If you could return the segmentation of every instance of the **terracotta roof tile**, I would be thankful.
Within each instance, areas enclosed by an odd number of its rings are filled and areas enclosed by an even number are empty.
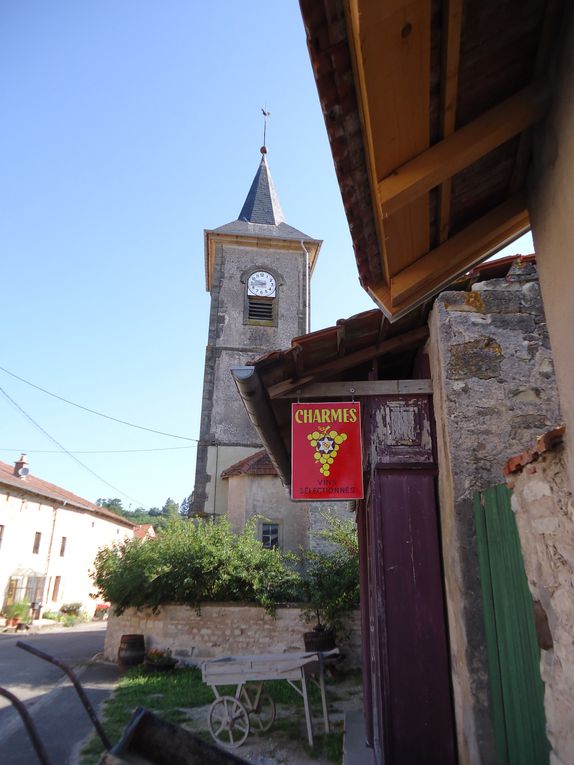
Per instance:
[[[152,524],[139,524],[134,527],[134,537],[143,539],[148,536],[152,537],[156,536],[154,528]]]
[[[24,479],[14,475],[14,466],[0,461],[0,485],[16,488],[20,491],[59,502],[86,511],[133,529],[134,524],[127,519],[111,511],[101,507],[62,488],[29,473]]]
[[[221,478],[227,478],[237,475],[266,475],[277,476],[278,474],[268,454],[265,450],[261,450],[243,459],[232,465],[221,473]]]
[[[525,466],[537,460],[541,454],[551,450],[556,446],[562,442],[565,429],[563,425],[554,428],[544,434],[537,437],[535,445],[531,449],[527,449],[519,454],[512,457],[507,461],[503,469],[503,473],[507,476],[516,473],[521,472]]]

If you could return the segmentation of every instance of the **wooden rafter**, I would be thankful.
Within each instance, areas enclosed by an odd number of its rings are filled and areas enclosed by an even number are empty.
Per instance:
[[[378,184],[378,195],[384,216],[392,214],[454,175],[542,118],[546,112],[549,102],[549,92],[540,82],[526,88],[484,114],[405,164]]]
[[[411,266],[405,269],[391,281],[391,298],[393,306],[397,306],[416,297],[419,301],[453,279],[456,275],[460,274],[526,231],[530,225],[526,199],[523,195],[517,195],[498,206],[450,238]]]
[[[446,6],[445,25],[443,32],[442,78],[441,99],[442,135],[443,139],[454,133],[456,122],[456,111],[460,54],[460,46],[462,22],[462,0],[447,0]],[[440,243],[448,239],[450,215],[452,179],[448,178],[440,185],[438,232]]]
[[[299,391],[292,391],[279,398],[293,399],[298,398],[303,400],[314,398],[329,400],[336,398],[348,398],[354,395],[358,397],[378,395],[409,394],[432,394],[432,381],[428,379],[409,380],[382,380],[364,381],[326,382],[307,385]]]
[[[428,328],[424,326],[416,329],[340,358],[324,363],[310,370],[300,378],[287,380],[268,387],[267,392],[271,399],[279,398],[306,385],[340,373],[354,366],[367,362],[384,354],[405,350],[418,346],[428,337]]]

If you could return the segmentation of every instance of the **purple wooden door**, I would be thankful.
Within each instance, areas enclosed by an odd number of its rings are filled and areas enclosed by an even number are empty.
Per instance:
[[[369,652],[370,661],[365,673],[370,675],[373,743],[378,762],[387,765],[433,764],[448,765],[456,762],[456,755],[437,510],[435,496],[435,471],[429,399],[425,396],[403,397],[372,397],[366,404],[365,427],[365,451],[370,479],[368,499],[361,508],[358,520],[360,539],[367,548],[362,563],[362,595],[367,597]]]

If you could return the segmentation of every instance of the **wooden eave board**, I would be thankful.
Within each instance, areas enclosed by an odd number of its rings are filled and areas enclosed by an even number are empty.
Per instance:
[[[348,0],[348,19],[355,57],[355,73],[358,83],[358,97],[363,118],[364,140],[372,187],[399,166],[429,147],[430,55],[431,0],[393,0],[387,3],[376,0]],[[379,228],[380,249],[383,260],[382,269],[386,280],[426,252],[429,246],[429,209],[426,194],[384,220],[380,216],[373,187],[372,197]]]

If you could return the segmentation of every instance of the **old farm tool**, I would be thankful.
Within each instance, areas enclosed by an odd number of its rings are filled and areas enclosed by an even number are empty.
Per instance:
[[[307,676],[319,675],[316,683],[320,687],[325,731],[329,733],[329,723],[325,691],[324,671],[325,661],[329,661],[338,654],[338,648],[328,652],[318,652],[231,656],[204,661],[202,668],[203,681],[212,687],[216,698],[208,711],[208,723],[211,735],[217,743],[229,748],[236,748],[242,745],[252,729],[258,732],[266,732],[275,720],[275,705],[270,696],[263,691],[265,681],[284,680],[290,684],[303,699],[309,745],[313,747],[313,733],[307,686]],[[235,695],[221,693],[220,686],[236,685]]]
[[[134,713],[120,740],[116,745],[112,745],[103,729],[91,704],[74,671],[63,662],[27,644],[18,641],[17,646],[61,668],[69,677],[106,751],[100,759],[100,765],[248,765],[245,761],[232,753],[204,741],[183,728],[163,720],[148,710],[138,708]],[[0,688],[0,695],[8,699],[14,706],[20,715],[29,735],[39,762],[43,765],[53,765],[25,704],[5,688]]]

